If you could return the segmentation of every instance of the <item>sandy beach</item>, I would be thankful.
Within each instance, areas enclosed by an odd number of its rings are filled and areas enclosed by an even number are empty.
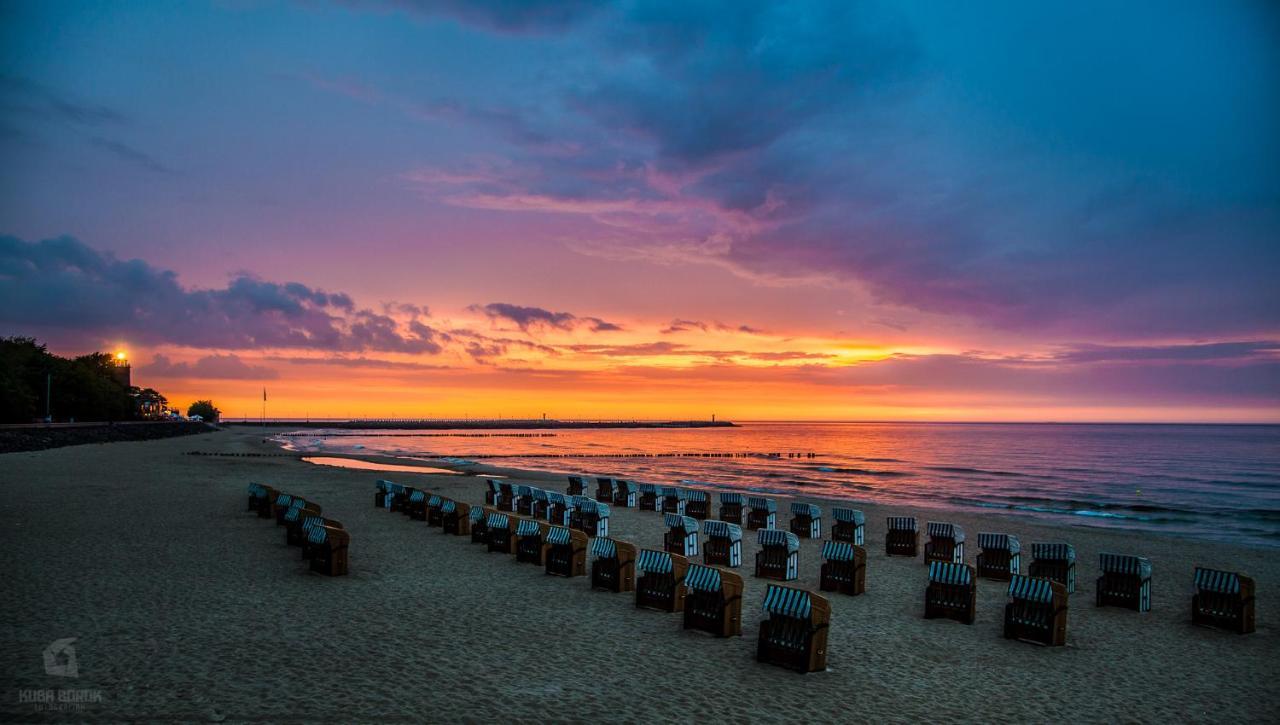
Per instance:
[[[682,631],[679,616],[634,609],[631,595],[592,592],[587,578],[561,579],[373,505],[374,481],[383,477],[473,503],[483,503],[484,481],[472,476],[372,472],[313,465],[291,457],[189,456],[184,452],[279,453],[254,431],[224,431],[179,439],[86,446],[0,456],[0,541],[10,569],[0,596],[3,607],[3,717],[16,720],[409,721],[909,721],[1272,721],[1280,711],[1280,650],[1273,613],[1279,600],[1277,550],[1095,530],[1038,526],[1003,514],[947,516],[967,531],[972,563],[978,531],[1008,531],[1024,541],[1070,540],[1079,554],[1077,593],[1072,596],[1066,648],[1044,648],[1001,638],[1004,584],[979,579],[976,624],[922,619],[925,564],[884,555],[885,515],[938,515],[860,503],[867,516],[867,593],[859,598],[833,594],[828,671],[804,676],[753,661],[765,581],[750,577],[755,537],[744,536],[743,637],[722,640]],[[333,579],[309,573],[279,526],[245,512],[245,487],[253,480],[315,500],[352,533],[350,576]],[[1192,626],[1189,620],[1192,568],[1197,565],[1244,571],[1258,580],[1258,632],[1242,636]],[[1100,550],[1144,555],[1154,564],[1151,613],[1093,606],[1094,580]],[[661,515],[614,507],[610,534],[644,547],[661,548]],[[96,690],[100,699],[68,710],[42,711],[23,690]],[[78,677],[46,675],[42,651],[60,638],[75,638]],[[820,541],[803,543],[799,585],[817,591]],[[564,476],[504,472],[563,491]]]

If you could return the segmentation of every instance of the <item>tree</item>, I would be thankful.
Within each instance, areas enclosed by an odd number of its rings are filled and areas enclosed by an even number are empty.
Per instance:
[[[187,412],[188,417],[197,415],[201,416],[203,420],[211,422],[218,422],[221,411],[215,407],[211,400],[198,400],[190,405]]]

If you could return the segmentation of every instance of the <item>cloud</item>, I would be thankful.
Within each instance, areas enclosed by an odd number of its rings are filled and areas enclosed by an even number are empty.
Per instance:
[[[414,319],[404,322],[356,306],[345,293],[330,293],[295,282],[280,284],[239,274],[222,289],[184,289],[173,271],[156,268],[141,260],[120,260],[110,253],[98,251],[73,238],[63,237],[29,243],[16,238],[0,236],[0,299],[7,301],[0,309],[0,321],[21,330],[57,330],[119,336],[143,343],[167,343],[219,349],[282,348],[439,354],[448,336]]]
[[[1054,356],[1054,360],[1077,363],[1118,362],[1136,362],[1140,363],[1198,361],[1233,362],[1280,359],[1280,341],[1239,341],[1174,345],[1125,346],[1090,344],[1079,344],[1068,347]]]
[[[346,0],[347,4],[356,7],[376,7],[400,9],[430,17],[445,16],[466,24],[505,33],[535,33],[562,30],[591,15],[602,4],[593,0]]]
[[[661,334],[672,334],[689,331],[693,329],[697,329],[703,332],[708,330],[707,324],[699,321],[678,319],[673,319],[667,326],[660,331]]]
[[[199,358],[193,363],[171,361],[166,355],[157,353],[151,362],[139,368],[139,373],[161,378],[187,378],[245,380],[266,380],[279,378],[278,372],[274,369],[264,366],[250,365],[234,354],[216,354]]]
[[[594,317],[580,317],[568,312],[555,312],[537,307],[523,306],[504,303],[490,303],[483,305],[470,305],[469,310],[482,313],[494,321],[504,321],[515,324],[519,329],[526,332],[538,329],[556,329],[568,331],[584,327],[593,332],[623,331],[622,326]]]
[[[0,73],[0,108],[9,116],[20,115],[32,117],[42,121],[58,120],[88,127],[96,127],[123,123],[127,120],[124,115],[109,107],[80,101],[29,79]]]
[[[89,140],[93,145],[107,151],[121,159],[154,173],[171,173],[171,169],[165,166],[146,153],[120,142],[100,137],[94,137]]]

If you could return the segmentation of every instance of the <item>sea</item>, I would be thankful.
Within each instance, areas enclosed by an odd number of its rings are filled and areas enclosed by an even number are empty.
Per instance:
[[[1061,524],[1152,532],[1280,548],[1280,425],[989,424],[744,422],[734,427],[709,428],[416,431],[304,430],[280,437],[282,445],[304,452],[374,454],[429,461],[447,457],[520,468],[623,478],[663,485],[692,485],[715,489],[795,495],[898,506],[905,510],[925,509],[993,510]]]

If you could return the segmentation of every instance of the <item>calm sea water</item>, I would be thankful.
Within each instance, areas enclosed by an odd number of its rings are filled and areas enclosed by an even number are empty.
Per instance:
[[[637,430],[563,430],[549,437],[410,437],[374,435],[330,437],[319,431],[286,439],[288,444],[303,451],[377,453],[416,458],[485,456],[484,462],[548,471],[613,476],[661,484],[696,481],[709,487],[869,501],[911,508],[993,509],[1061,523],[1143,530],[1269,546],[1280,546],[1280,426],[746,423],[737,428]],[[686,458],[626,458],[621,453],[780,453],[784,457]],[[785,454],[813,452],[816,457],[788,458]],[[529,455],[557,454],[565,458],[536,458]]]

